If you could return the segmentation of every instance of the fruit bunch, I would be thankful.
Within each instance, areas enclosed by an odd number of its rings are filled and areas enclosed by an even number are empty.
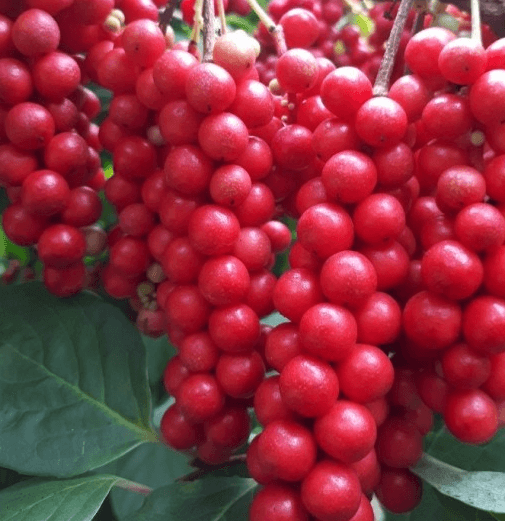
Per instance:
[[[11,11],[0,2],[0,95],[4,122],[0,156],[0,179],[12,203],[2,215],[6,235],[20,245],[37,245],[49,290],[66,297],[83,286],[86,231],[100,215],[99,188],[117,211],[118,224],[108,232],[109,260],[101,275],[104,288],[115,299],[129,299],[138,312],[137,327],[153,337],[166,333],[178,352],[166,365],[163,382],[174,401],[161,419],[161,436],[170,447],[191,453],[210,466],[227,462],[250,437],[252,411],[263,429],[247,449],[247,468],[262,488],[251,503],[250,520],[373,521],[370,499],[374,492],[386,508],[397,513],[409,511],[421,500],[422,484],[410,470],[422,455],[422,439],[432,428],[434,411],[442,415],[450,432],[464,443],[487,443],[502,424],[505,399],[505,39],[483,47],[476,37],[466,39],[442,27],[430,27],[411,35],[414,13],[406,13],[406,28],[399,32],[399,58],[391,62],[383,48],[397,10],[387,3],[372,8],[375,29],[366,44],[352,26],[335,28],[344,10],[339,2],[272,1],[256,33],[263,48],[243,31],[224,32],[201,59],[196,22],[192,41],[179,41],[157,24],[159,2],[148,0],[30,0]],[[84,85],[90,80],[113,92],[108,112],[99,128],[89,121],[101,110],[97,98]],[[105,183],[97,157],[101,146],[112,154],[114,175]],[[290,246],[288,270],[272,273],[279,255]],[[274,310],[285,319],[273,328],[262,323]],[[281,218],[295,220],[296,241]],[[372,85],[379,63],[390,70]],[[340,39],[347,52],[337,57],[333,48]],[[183,2],[183,13],[195,5]]]
[[[80,42],[71,35],[96,28],[95,38],[106,39],[112,35],[101,27],[113,6],[113,2],[54,1],[34,0],[27,2],[7,2],[0,16],[1,43],[0,54],[0,110],[2,123],[0,134],[0,184],[6,191],[11,204],[3,212],[2,225],[7,237],[20,246],[36,245],[38,258],[44,263],[43,277],[46,287],[58,296],[68,296],[81,290],[87,281],[83,256],[98,253],[104,245],[103,232],[92,226],[100,216],[102,206],[97,191],[103,188],[104,180],[99,154],[98,126],[90,122],[102,110],[97,95],[84,86],[88,81],[82,58],[73,53],[84,50]]]

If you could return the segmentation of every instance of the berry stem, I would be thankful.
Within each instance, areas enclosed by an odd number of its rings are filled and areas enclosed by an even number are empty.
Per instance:
[[[377,76],[373,89],[374,96],[386,96],[389,89],[389,84],[400,42],[407,18],[413,4],[413,0],[401,0],[397,14],[386,45],[385,51]]]
[[[202,14],[204,0],[196,0],[194,7],[195,12],[193,22],[193,26],[192,31],[190,37],[190,42],[193,42],[194,44],[198,44],[200,40],[200,32],[204,26],[204,22]]]
[[[213,50],[215,42],[215,19],[214,4],[213,0],[203,0],[203,62],[213,62]]]
[[[227,29],[225,13],[224,5],[223,0],[219,0],[217,1],[218,9],[218,15],[220,20],[221,32],[220,34],[225,34],[227,33]]]
[[[482,46],[481,23],[480,8],[480,4],[479,0],[472,0],[470,5],[471,9],[471,39],[477,42]]]
[[[256,0],[247,0],[250,7],[256,14],[260,20],[265,26],[274,39],[277,51],[277,53],[279,56],[283,54],[287,51],[287,47],[282,26],[276,24],[259,4]]]
[[[174,12],[177,4],[177,0],[169,0],[166,5],[166,6],[159,14],[159,25],[164,35],[173,17]]]

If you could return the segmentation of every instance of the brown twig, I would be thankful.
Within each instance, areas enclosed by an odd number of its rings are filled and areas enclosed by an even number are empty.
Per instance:
[[[387,95],[389,88],[389,84],[400,42],[407,18],[412,7],[414,0],[401,0],[401,2],[388,39],[385,50],[373,89],[374,96],[383,96]]]
[[[165,8],[159,14],[159,24],[162,31],[165,34],[167,27],[169,26],[178,3],[178,0],[169,0]]]
[[[213,0],[204,0],[203,7],[203,18],[204,22],[203,25],[203,62],[213,62],[213,50],[216,38],[215,29],[215,19],[214,4]]]

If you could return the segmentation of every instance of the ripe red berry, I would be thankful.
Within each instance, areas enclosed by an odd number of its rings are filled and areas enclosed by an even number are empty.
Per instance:
[[[338,117],[347,120],[351,120],[360,107],[368,100],[372,97],[372,84],[365,74],[357,68],[353,67],[340,67],[326,76],[321,85],[321,97],[324,104],[330,111]]]
[[[351,400],[361,403],[365,403],[373,401],[387,394],[393,384],[394,372],[393,365],[387,355],[380,349],[372,345],[361,344],[357,344],[350,354],[337,366],[337,374],[342,392]]]
[[[461,300],[469,297],[476,292],[482,283],[484,270],[479,257],[460,243],[455,241],[441,241],[432,246],[423,256],[421,263],[421,274],[423,282],[429,290],[453,300]]]
[[[56,268],[65,268],[80,261],[84,255],[86,250],[86,245],[84,235],[75,227],[63,224],[55,224],[48,227],[41,235],[37,244],[39,258],[46,265]]]
[[[484,295],[472,299],[465,308],[463,316],[463,334],[470,348],[475,349],[477,352],[487,354],[496,354],[505,351],[505,301],[496,297]]]
[[[236,257],[229,255],[210,258],[201,268],[198,278],[198,285],[202,294],[212,305],[219,306],[226,306],[240,303],[243,299],[249,289],[250,283],[250,278],[249,273],[245,265]]]
[[[301,493],[302,502],[311,514],[322,521],[343,521],[351,519],[357,512],[361,501],[361,488],[359,480],[355,472],[351,467],[335,461],[324,459],[316,464],[302,482]]]
[[[303,315],[301,319],[299,328],[300,340],[305,351],[310,354],[331,361],[339,361],[344,359],[351,352],[355,345],[357,337],[357,325],[352,313],[345,308],[337,305],[326,303],[321,303],[309,308]]]
[[[408,338],[422,348],[439,350],[447,347],[456,341],[460,333],[461,324],[467,322],[462,320],[462,311],[458,304],[429,291],[421,291],[415,295],[406,303],[403,314],[403,327]]]
[[[356,307],[365,303],[372,294],[376,291],[377,285],[377,276],[374,268],[371,262],[363,255],[357,252],[346,250],[333,255],[326,260],[321,269],[320,278],[321,289],[326,297],[333,303],[352,307]]]
[[[68,204],[70,197],[70,188],[64,178],[59,174],[50,170],[37,170],[26,177],[23,183],[21,191],[21,198],[23,205],[33,214],[44,217],[48,217],[62,212]]]
[[[280,374],[279,385],[282,399],[288,408],[305,417],[318,417],[326,414],[336,401],[339,391],[338,379],[334,370],[329,364],[311,356],[299,355],[287,362]]]
[[[314,433],[317,443],[327,454],[344,463],[351,463],[359,460],[372,450],[376,440],[377,432],[376,424],[372,415],[365,406],[346,400],[338,400],[327,413],[317,419],[314,425]]]
[[[204,205],[195,210],[190,217],[188,225],[188,236],[194,248],[198,251],[206,255],[218,255],[231,252],[240,232],[240,225],[236,216],[229,210],[220,206],[214,205]]]
[[[210,335],[219,348],[230,353],[244,353],[252,350],[259,338],[260,334],[260,326],[258,317],[254,311],[247,305],[240,303],[233,305],[214,309],[210,316],[208,325]]]
[[[322,181],[328,196],[330,200],[341,204],[356,203],[362,200],[371,194],[377,182],[377,171],[373,162],[368,156],[357,151],[351,150],[347,150],[339,152],[331,157],[324,165],[321,175]]]
[[[191,422],[183,415],[178,405],[172,404],[165,412],[162,417],[160,425],[160,431],[164,442],[176,450],[186,450],[196,445],[203,438],[203,431],[202,427]]]
[[[12,143],[23,150],[34,150],[42,148],[48,144],[55,132],[55,123],[49,111],[41,105],[33,102],[24,102],[16,105],[8,112],[5,121],[5,132]]]
[[[177,394],[177,404],[183,415],[191,421],[198,423],[209,419],[215,416],[223,409],[225,401],[225,396],[215,377],[209,374],[203,373],[198,373],[187,377],[180,385]]]
[[[294,489],[286,484],[278,483],[272,483],[267,485],[255,495],[251,504],[249,512],[249,521],[264,521],[268,519],[270,521],[308,521],[308,515],[306,510],[301,501],[299,493]]]
[[[376,491],[377,496],[382,505],[391,512],[400,514],[411,511],[420,503],[422,495],[422,481],[415,475],[407,469],[396,469],[384,467],[382,471],[380,483]]]
[[[34,56],[49,53],[56,50],[60,42],[60,30],[58,24],[54,18],[47,12],[41,9],[28,9],[17,18],[12,27],[12,39],[14,44],[19,51],[26,56]]]
[[[306,249],[315,253],[322,259],[326,259],[333,254],[350,248],[354,239],[354,232],[352,220],[346,210],[342,207],[338,205],[330,203],[322,203],[308,208],[302,215],[299,220],[296,228],[299,241]]]
[[[270,472],[277,478],[285,481],[294,482],[302,480],[314,466],[316,459],[316,444],[310,430],[295,421],[279,420],[268,424],[260,435],[257,448],[259,462],[266,471]]]
[[[276,63],[276,76],[282,89],[287,92],[292,93],[302,92],[312,87],[317,80],[318,70],[317,62],[315,58],[309,51],[299,48],[289,50],[280,56]]]
[[[487,443],[496,433],[498,426],[497,411],[495,403],[486,393],[478,389],[472,389],[470,390],[459,390],[450,392],[448,396],[446,406],[444,412],[444,420],[450,432],[460,440],[466,443],[477,444]]]

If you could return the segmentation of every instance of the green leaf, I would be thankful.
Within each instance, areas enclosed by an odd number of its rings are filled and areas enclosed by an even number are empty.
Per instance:
[[[112,487],[122,480],[114,476],[101,475],[68,480],[47,481],[38,479],[29,480],[0,491],[0,520],[9,521],[90,521],[99,509]]]
[[[384,517],[377,519],[383,521],[467,521],[494,521],[492,516],[488,513],[474,508],[449,497],[440,494],[436,489],[425,483],[424,487],[422,500],[418,507],[411,512],[404,514],[396,515],[384,510]]]
[[[22,265],[26,265],[30,257],[30,249],[28,248],[18,246],[8,239],[4,232],[2,227],[0,226],[0,257],[13,258],[19,260]],[[1,216],[0,218],[0,223],[1,225]]]
[[[155,490],[151,495],[147,497],[141,509],[128,517],[124,521],[235,521],[248,519],[248,509],[257,485],[254,480],[241,478],[207,478],[187,483],[177,483]]]
[[[256,24],[252,21],[247,18],[232,14],[226,16],[226,24],[234,29],[241,29],[248,33],[252,34],[256,28]]]
[[[160,380],[163,374],[163,372],[170,358],[172,358],[177,352],[174,346],[169,343],[166,335],[155,339],[144,335],[142,335],[142,340],[146,348],[147,356],[148,377],[151,385],[156,385]]]
[[[480,445],[470,445],[462,443],[455,439],[447,430],[444,425],[427,436],[426,452],[435,457],[455,466],[468,470],[486,470],[503,471],[505,468],[505,430],[501,429],[488,444]]]
[[[268,316],[263,319],[262,318],[262,323],[266,324],[270,326],[275,327],[280,324],[282,323],[289,322],[289,320],[279,313],[278,312],[274,312]]]
[[[145,444],[135,449],[111,465],[115,465],[114,474],[130,480],[144,484],[154,489],[171,484],[179,477],[188,473],[192,470],[188,463],[188,458],[184,454],[172,450],[164,445],[158,444]],[[142,507],[143,497],[137,494],[117,488],[111,491],[110,497],[115,514],[121,519]]]
[[[505,473],[484,471],[474,472],[463,470],[436,459],[430,455],[424,454],[412,471],[443,494],[451,497],[479,509],[501,513],[505,513]]]
[[[147,380],[145,349],[136,328],[113,306],[105,303],[97,296],[86,293],[67,299],[59,299],[49,294],[39,282],[0,288],[0,453],[0,465],[25,474],[71,477],[101,466],[121,456],[144,442],[158,439],[150,425],[150,395]]]

